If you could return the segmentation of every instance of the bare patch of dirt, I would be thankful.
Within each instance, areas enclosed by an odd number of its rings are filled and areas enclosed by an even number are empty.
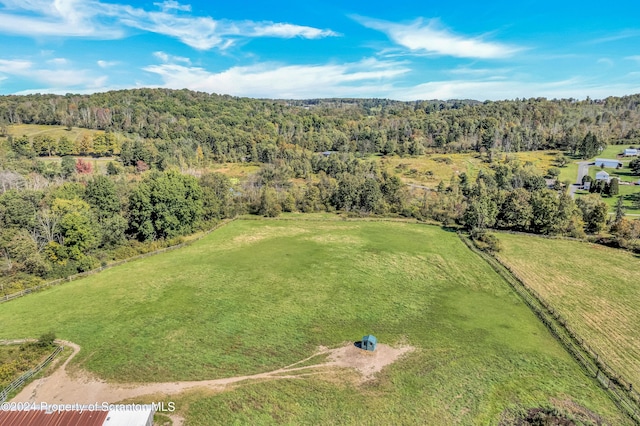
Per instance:
[[[353,368],[360,372],[364,380],[371,380],[375,374],[381,371],[384,367],[393,363],[404,354],[415,349],[408,346],[404,346],[399,348],[395,348],[382,344],[378,344],[375,352],[366,351],[358,348],[352,344],[331,350],[328,357],[329,362],[324,365],[333,365],[339,367]]]
[[[16,402],[46,402],[50,404],[100,404],[104,402],[114,403],[129,399],[156,394],[161,395],[173,395],[196,389],[207,389],[221,392],[230,385],[247,380],[273,380],[287,378],[300,379],[307,375],[318,374],[320,370],[334,367],[351,368],[359,371],[362,381],[369,380],[386,366],[391,364],[404,354],[415,349],[409,346],[394,348],[384,344],[378,344],[375,352],[369,352],[359,349],[351,342],[335,349],[321,348],[311,356],[286,367],[268,372],[245,376],[239,376],[213,380],[153,383],[144,384],[138,383],[123,384],[108,383],[93,376],[85,371],[75,371],[71,375],[67,368],[68,364],[80,350],[79,346],[71,342],[57,341],[58,343],[72,348],[73,354],[57,369],[50,376],[33,381],[12,400]],[[304,363],[320,355],[327,355],[326,361],[310,365],[304,365]]]

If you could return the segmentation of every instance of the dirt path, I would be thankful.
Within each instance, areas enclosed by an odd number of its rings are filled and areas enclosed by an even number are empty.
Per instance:
[[[117,384],[109,383],[92,376],[86,372],[70,375],[67,370],[68,365],[81,349],[77,344],[65,341],[56,342],[72,348],[73,354],[49,376],[34,381],[24,388],[12,401],[19,402],[46,402],[50,404],[91,404],[107,402],[113,403],[132,398],[148,395],[173,395],[197,388],[222,390],[229,385],[246,380],[296,378],[310,374],[317,374],[321,368],[342,367],[353,368],[360,372],[363,380],[369,380],[386,366],[394,362],[402,355],[412,350],[412,347],[393,348],[379,343],[375,352],[369,352],[356,348],[352,342],[335,349],[320,348],[318,352],[303,360],[277,370],[253,375],[232,377],[214,380],[137,384]],[[319,355],[327,354],[327,361],[319,364],[297,367],[299,365]]]

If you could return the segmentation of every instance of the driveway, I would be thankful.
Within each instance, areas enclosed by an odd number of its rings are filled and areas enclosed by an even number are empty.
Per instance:
[[[588,174],[589,166],[592,163],[588,161],[583,161],[578,163],[578,171],[576,183],[570,186],[569,191],[571,197],[575,197],[575,193],[578,188],[582,185],[582,178]]]

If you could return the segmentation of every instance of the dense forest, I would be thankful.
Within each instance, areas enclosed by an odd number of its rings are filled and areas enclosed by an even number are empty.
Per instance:
[[[582,144],[588,132],[607,144],[617,143],[640,144],[640,95],[608,98],[604,100],[547,100],[543,98],[481,103],[473,101],[431,101],[403,102],[373,99],[330,99],[303,101],[256,100],[181,90],[151,89],[137,89],[85,95],[37,95],[0,97],[0,124],[52,124],[120,132],[148,141],[158,161],[166,161],[177,156],[188,158],[200,147],[204,156],[217,161],[256,161],[267,162],[286,155],[287,149],[300,148],[312,152],[335,151],[362,155],[372,153],[406,155],[419,155],[428,150],[454,152],[495,150],[505,152],[550,149],[560,149],[589,156]],[[111,149],[109,141],[101,141],[98,148],[84,147],[89,152],[104,156]]]
[[[101,130],[73,141],[65,136],[9,136],[0,140],[0,295],[171,244],[196,231],[208,229],[219,220],[247,213],[274,217],[283,212],[341,212],[345,214],[400,216],[465,226],[483,248],[500,249],[486,232],[489,228],[578,237],[605,232],[610,243],[623,247],[638,248],[640,221],[626,219],[620,204],[611,220],[599,193],[572,199],[561,181],[549,188],[541,170],[519,162],[504,153],[527,150],[552,149],[583,158],[594,157],[606,144],[640,145],[640,95],[596,101],[530,99],[499,102],[451,101],[400,102],[370,99],[330,99],[303,101],[254,100],[180,90],[139,89],[87,95],[40,95],[0,97],[0,136],[7,136],[10,124],[41,124]],[[477,152],[490,166],[472,180],[464,173],[442,182],[433,191],[414,191],[370,156],[418,156],[428,152]],[[257,171],[240,182],[206,169],[213,162],[251,162]],[[100,171],[78,156],[111,157],[106,170]],[[617,183],[599,191],[613,197],[617,192]],[[41,161],[41,157],[62,156],[61,161]],[[568,160],[560,153],[559,167]]]

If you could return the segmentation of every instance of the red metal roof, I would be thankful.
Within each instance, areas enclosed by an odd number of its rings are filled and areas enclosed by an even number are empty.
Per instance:
[[[27,411],[0,411],[0,425],[5,426],[102,426],[109,413],[108,411],[65,411],[49,413],[41,410],[31,410]]]

